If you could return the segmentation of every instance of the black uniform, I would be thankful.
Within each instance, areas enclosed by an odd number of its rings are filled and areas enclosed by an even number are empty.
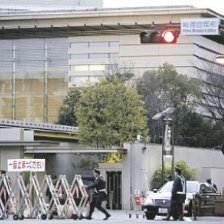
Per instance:
[[[95,190],[92,197],[92,202],[90,203],[90,207],[89,218],[91,218],[92,214],[94,211],[95,207],[102,212],[107,216],[110,216],[108,212],[101,206],[102,202],[103,201],[107,199],[106,189],[106,185],[105,181],[104,181],[102,176],[97,176],[96,178],[92,176],[93,177],[87,176],[82,176],[83,181],[84,180],[93,181],[93,183],[92,183],[87,186],[87,190],[94,189],[96,189]]]
[[[171,200],[171,204],[170,208],[169,215],[174,217],[175,218],[183,218],[183,203],[185,203],[186,195],[186,183],[185,178],[181,175],[177,175],[175,179],[173,184]]]

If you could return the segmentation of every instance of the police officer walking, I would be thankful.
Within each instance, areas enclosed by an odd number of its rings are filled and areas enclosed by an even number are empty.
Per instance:
[[[98,169],[94,169],[93,174],[93,176],[82,176],[83,181],[84,180],[93,181],[93,183],[89,184],[86,188],[87,190],[94,189],[94,194],[93,192],[92,200],[90,204],[90,209],[89,216],[86,218],[90,220],[92,219],[92,215],[95,209],[95,207],[107,216],[103,219],[106,220],[112,216],[101,206],[102,202],[103,201],[107,198],[106,187],[106,183],[103,178],[100,174],[100,170]]]
[[[168,221],[172,215],[174,218],[178,217],[179,221],[184,221],[183,216],[184,216],[183,211],[183,204],[185,203],[186,195],[186,183],[185,179],[181,174],[181,169],[179,168],[175,168],[175,177],[172,189],[171,202],[171,203],[168,215],[164,220]]]

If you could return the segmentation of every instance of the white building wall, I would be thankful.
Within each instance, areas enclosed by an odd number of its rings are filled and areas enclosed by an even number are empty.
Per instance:
[[[186,75],[190,77],[200,78],[204,76],[204,72],[197,69],[204,70],[213,69],[215,56],[224,52],[224,45],[220,44],[201,36],[184,36],[180,35],[176,44],[141,44],[140,41],[139,35],[113,35],[108,36],[100,35],[98,36],[70,37],[69,39],[70,45],[69,54],[89,54],[96,53],[100,54],[111,53],[117,53],[119,57],[111,59],[106,58],[78,59],[69,59],[70,71],[69,73],[70,77],[70,82],[69,87],[76,83],[81,84],[80,80],[96,81],[103,76],[110,70],[105,68],[105,70],[97,71],[76,71],[73,69],[75,65],[102,65],[117,64],[119,65],[119,69],[130,70],[135,73],[135,78],[139,77],[147,70],[157,69],[165,63],[168,63],[174,65],[178,73]],[[119,45],[115,47],[85,47],[81,48],[73,47],[72,43],[79,43],[104,42],[107,41],[114,41],[119,42]]]
[[[161,166],[162,160],[162,146],[157,144],[148,144],[146,145],[138,143],[134,143],[132,144],[125,144],[123,148],[127,149],[127,153],[124,157],[123,169],[123,173],[122,192],[123,192],[122,203],[124,209],[128,208],[127,202],[129,199],[130,195],[134,194],[135,190],[137,189],[141,192],[145,192],[150,189],[151,191],[151,182],[154,174],[157,169]],[[220,192],[224,187],[224,156],[221,151],[206,149],[195,148],[175,146],[174,157],[175,162],[182,161],[186,161],[187,165],[192,169],[196,169],[198,174],[198,181],[205,182],[207,178],[211,178],[217,185]]]

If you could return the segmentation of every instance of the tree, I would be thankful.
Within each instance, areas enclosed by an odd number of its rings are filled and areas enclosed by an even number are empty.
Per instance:
[[[156,114],[164,110],[169,107],[175,107],[176,111],[174,116],[175,126],[180,126],[183,122],[187,113],[193,108],[194,104],[194,100],[199,94],[198,88],[199,82],[184,75],[178,74],[173,66],[168,64],[165,64],[157,70],[148,71],[143,74],[143,77],[138,80],[137,85],[137,91],[142,97],[145,103],[147,110],[148,122],[148,126],[150,130],[151,137],[151,141],[157,143],[161,142],[161,137],[163,134],[163,126],[162,121],[153,122],[152,117]],[[175,135],[177,134],[175,131]]]
[[[121,147],[125,141],[131,142],[135,141],[137,135],[141,135],[146,136],[147,134],[145,110],[143,109],[144,103],[134,89],[124,84],[124,82],[113,76],[109,76],[109,77],[87,88],[83,89],[83,93],[81,95],[79,107],[76,114],[78,119],[79,127],[79,137],[81,143],[95,147],[110,147],[114,145]]]
[[[175,125],[174,135],[175,139],[175,144],[194,147],[210,148],[216,145],[216,141],[213,137],[214,132],[214,125],[211,119],[202,116],[202,115],[190,110],[187,110],[182,120],[181,125]],[[175,116],[178,116],[178,112],[177,115]]]
[[[223,73],[224,69],[223,66],[221,67],[209,67],[205,72],[206,78],[203,79],[203,74],[199,74],[200,78],[204,81],[201,83],[201,87],[202,97],[198,99],[198,101],[208,113],[212,116],[215,121],[219,121],[220,120],[224,121],[224,77]]]
[[[176,163],[175,162],[175,167],[179,167],[182,171],[182,175],[184,176],[186,180],[191,181],[189,180],[193,181],[197,180],[197,170],[195,169],[190,169],[185,161],[180,161]],[[159,189],[162,185],[162,169],[160,166],[155,172],[153,176],[152,183],[152,189]],[[167,165],[165,165],[164,168],[164,177],[165,183],[172,180],[172,171],[171,166]]]
[[[65,99],[64,98],[63,104],[59,110],[57,125],[58,124],[72,126],[78,126],[77,116],[76,115],[76,111],[78,107],[80,97],[81,93],[81,89],[77,87],[74,87],[69,90],[68,94]]]
[[[201,83],[201,89],[202,95],[201,97],[197,99],[199,104],[201,105],[203,110],[205,114],[213,119],[213,124],[211,130],[211,146],[217,148],[224,148],[224,140],[223,136],[224,126],[224,76],[223,74],[224,70],[224,66],[215,64],[216,65],[211,65],[209,63],[205,64],[205,69],[202,71],[198,71],[198,75],[201,80],[203,80]]]

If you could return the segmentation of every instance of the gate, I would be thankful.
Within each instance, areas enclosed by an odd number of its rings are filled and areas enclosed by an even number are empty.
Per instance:
[[[107,176],[107,191],[109,196],[108,199],[107,204],[107,208],[112,209],[122,209],[121,202],[121,198],[122,180],[122,172],[120,171],[109,171],[111,172],[106,172]]]

